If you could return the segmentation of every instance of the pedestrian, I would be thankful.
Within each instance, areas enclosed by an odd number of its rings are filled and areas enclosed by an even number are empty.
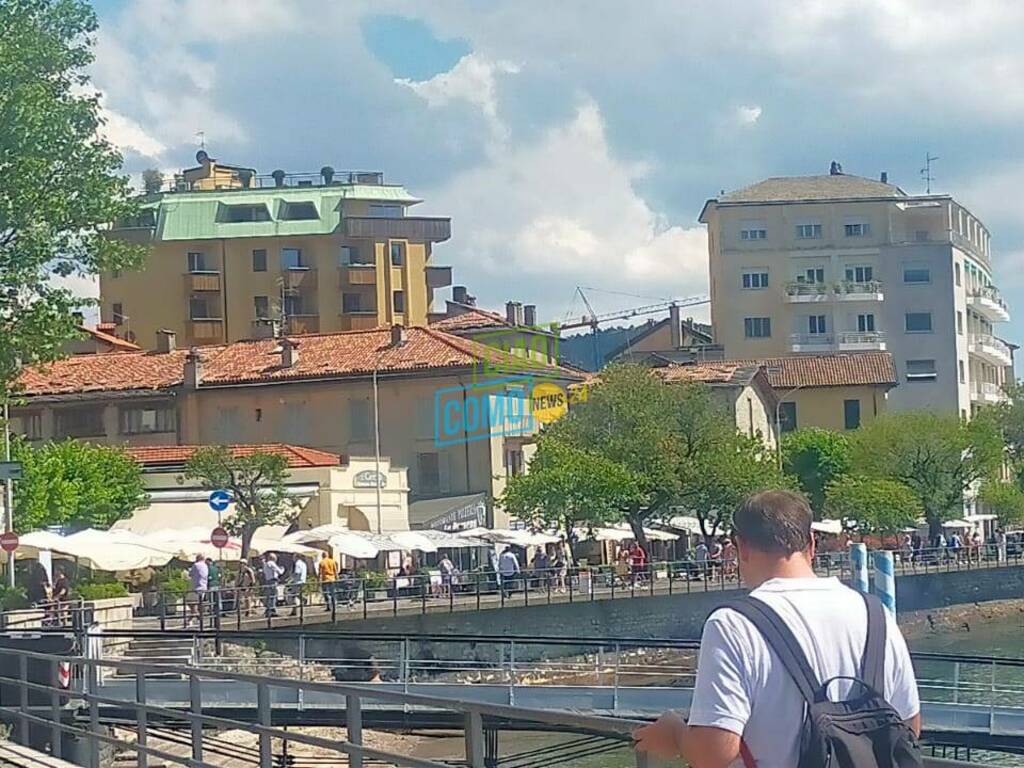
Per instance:
[[[326,611],[331,612],[335,610],[336,602],[336,593],[338,569],[337,563],[328,551],[321,559],[318,566],[318,575]]]
[[[750,496],[733,515],[742,576],[754,592],[712,613],[704,626],[688,723],[672,712],[634,733],[637,749],[660,759],[680,759],[692,765],[713,766],[741,765],[774,768],[824,764],[819,760],[804,758],[803,747],[825,746],[811,737],[815,735],[858,748],[856,762],[843,748],[828,752],[836,768],[922,765],[915,738],[920,728],[920,708],[914,672],[907,647],[893,615],[875,598],[851,590],[834,577],[818,578],[813,570],[814,544],[811,530],[812,512],[803,497],[787,491],[769,491]],[[831,701],[847,701],[841,718],[820,714],[826,706],[820,684],[829,681]],[[865,692],[851,678],[865,680],[876,688]],[[772,625],[774,640],[766,638],[759,626]],[[807,676],[790,675],[804,665]]]
[[[68,578],[63,568],[59,566],[55,568],[55,578],[52,587],[52,598],[54,610],[54,615],[59,626],[62,620],[61,609],[61,604],[67,602],[70,597],[70,587]]]
[[[559,547],[556,551],[553,572],[558,593],[565,593],[568,571],[568,565],[563,548]]]
[[[997,556],[997,561],[1002,564],[1007,562],[1007,536],[1005,530],[1001,528],[998,528],[996,534]]]
[[[239,612],[244,611],[247,618],[251,615],[255,588],[257,583],[257,579],[255,571],[249,562],[243,562],[240,567],[236,582],[236,601]]]
[[[442,557],[438,565],[440,571],[441,581],[441,593],[442,597],[450,598],[452,594],[452,589],[453,577],[456,571],[454,564],[446,552]]]
[[[189,605],[189,616],[186,620],[186,628],[194,618],[202,628],[202,606],[208,590],[209,570],[203,555],[197,554],[189,571],[189,577],[191,590],[187,598]]]
[[[546,552],[543,548],[538,547],[535,552],[532,564],[532,568],[535,584],[540,587],[547,586],[550,575],[550,562]]]
[[[913,545],[911,536],[905,532],[901,538],[900,551],[901,560],[905,563],[911,563],[913,556]]]
[[[207,557],[205,561],[208,569],[208,600],[212,610],[219,614],[221,611],[221,570],[219,565],[211,558]]]
[[[629,550],[629,559],[631,580],[634,585],[639,581],[643,581],[645,575],[647,570],[647,552],[639,543],[634,541]]]
[[[708,562],[710,553],[706,543],[703,537],[701,537],[694,551],[698,579],[706,579],[708,575]]]
[[[277,563],[276,553],[270,552],[265,555],[262,570],[262,578],[264,597],[265,616],[269,618],[277,615],[277,590],[278,582],[285,571]]]
[[[723,566],[726,578],[732,580],[737,574],[737,553],[735,545],[731,538],[725,537],[722,554]]]
[[[296,556],[293,563],[292,572],[289,583],[289,589],[292,606],[291,616],[295,616],[303,600],[303,595],[307,579],[308,567],[305,559],[301,556]]]
[[[518,559],[510,544],[503,551],[498,560],[498,572],[501,592],[504,597],[508,597],[515,588],[515,583],[521,570]]]
[[[961,558],[962,544],[962,540],[958,532],[954,531],[949,538],[947,546],[951,553],[951,556],[954,561],[959,563]]]

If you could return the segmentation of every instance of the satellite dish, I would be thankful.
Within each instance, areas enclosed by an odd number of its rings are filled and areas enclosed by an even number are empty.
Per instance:
[[[206,151],[201,149],[197,152],[195,156],[198,163],[202,165],[207,163],[209,160],[209,156]]]

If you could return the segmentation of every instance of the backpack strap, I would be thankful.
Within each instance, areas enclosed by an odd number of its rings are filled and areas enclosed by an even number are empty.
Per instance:
[[[861,678],[865,684],[877,693],[884,696],[885,666],[885,653],[887,642],[887,625],[882,604],[877,596],[862,593],[867,611],[867,632],[862,667]]]
[[[762,601],[748,595],[736,599],[723,606],[735,610],[751,622],[764,638],[767,644],[774,652],[794,682],[809,707],[817,701],[817,693],[821,686],[804,653],[791,630],[772,608]]]

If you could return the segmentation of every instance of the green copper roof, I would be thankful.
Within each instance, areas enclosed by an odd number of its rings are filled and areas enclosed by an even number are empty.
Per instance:
[[[409,205],[421,202],[400,185],[353,185],[314,187],[290,187],[163,193],[158,199],[147,201],[143,207],[154,211],[156,224],[152,239],[159,241],[192,240],[247,237],[262,237],[328,234],[337,230],[340,225],[346,201],[360,201]],[[312,204],[319,218],[286,219],[286,210],[296,211],[300,203]],[[233,221],[241,211],[255,210],[257,220]]]

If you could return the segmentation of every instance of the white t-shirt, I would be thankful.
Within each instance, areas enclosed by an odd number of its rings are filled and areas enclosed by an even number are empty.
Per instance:
[[[714,612],[704,626],[699,657],[697,679],[688,722],[692,725],[716,727],[742,736],[759,768],[790,768],[798,763],[798,738],[803,718],[803,700],[794,682],[768,647],[760,632],[744,617],[734,610],[722,609]],[[767,581],[751,593],[775,610],[791,630],[821,683],[837,675],[860,677],[867,630],[866,609],[862,597],[835,578],[778,578]],[[920,707],[915,677],[906,643],[891,613],[885,610],[887,625],[884,697],[905,721],[917,715]],[[845,699],[852,683],[837,680],[829,689],[832,700]],[[742,759],[732,765],[743,766]]]

